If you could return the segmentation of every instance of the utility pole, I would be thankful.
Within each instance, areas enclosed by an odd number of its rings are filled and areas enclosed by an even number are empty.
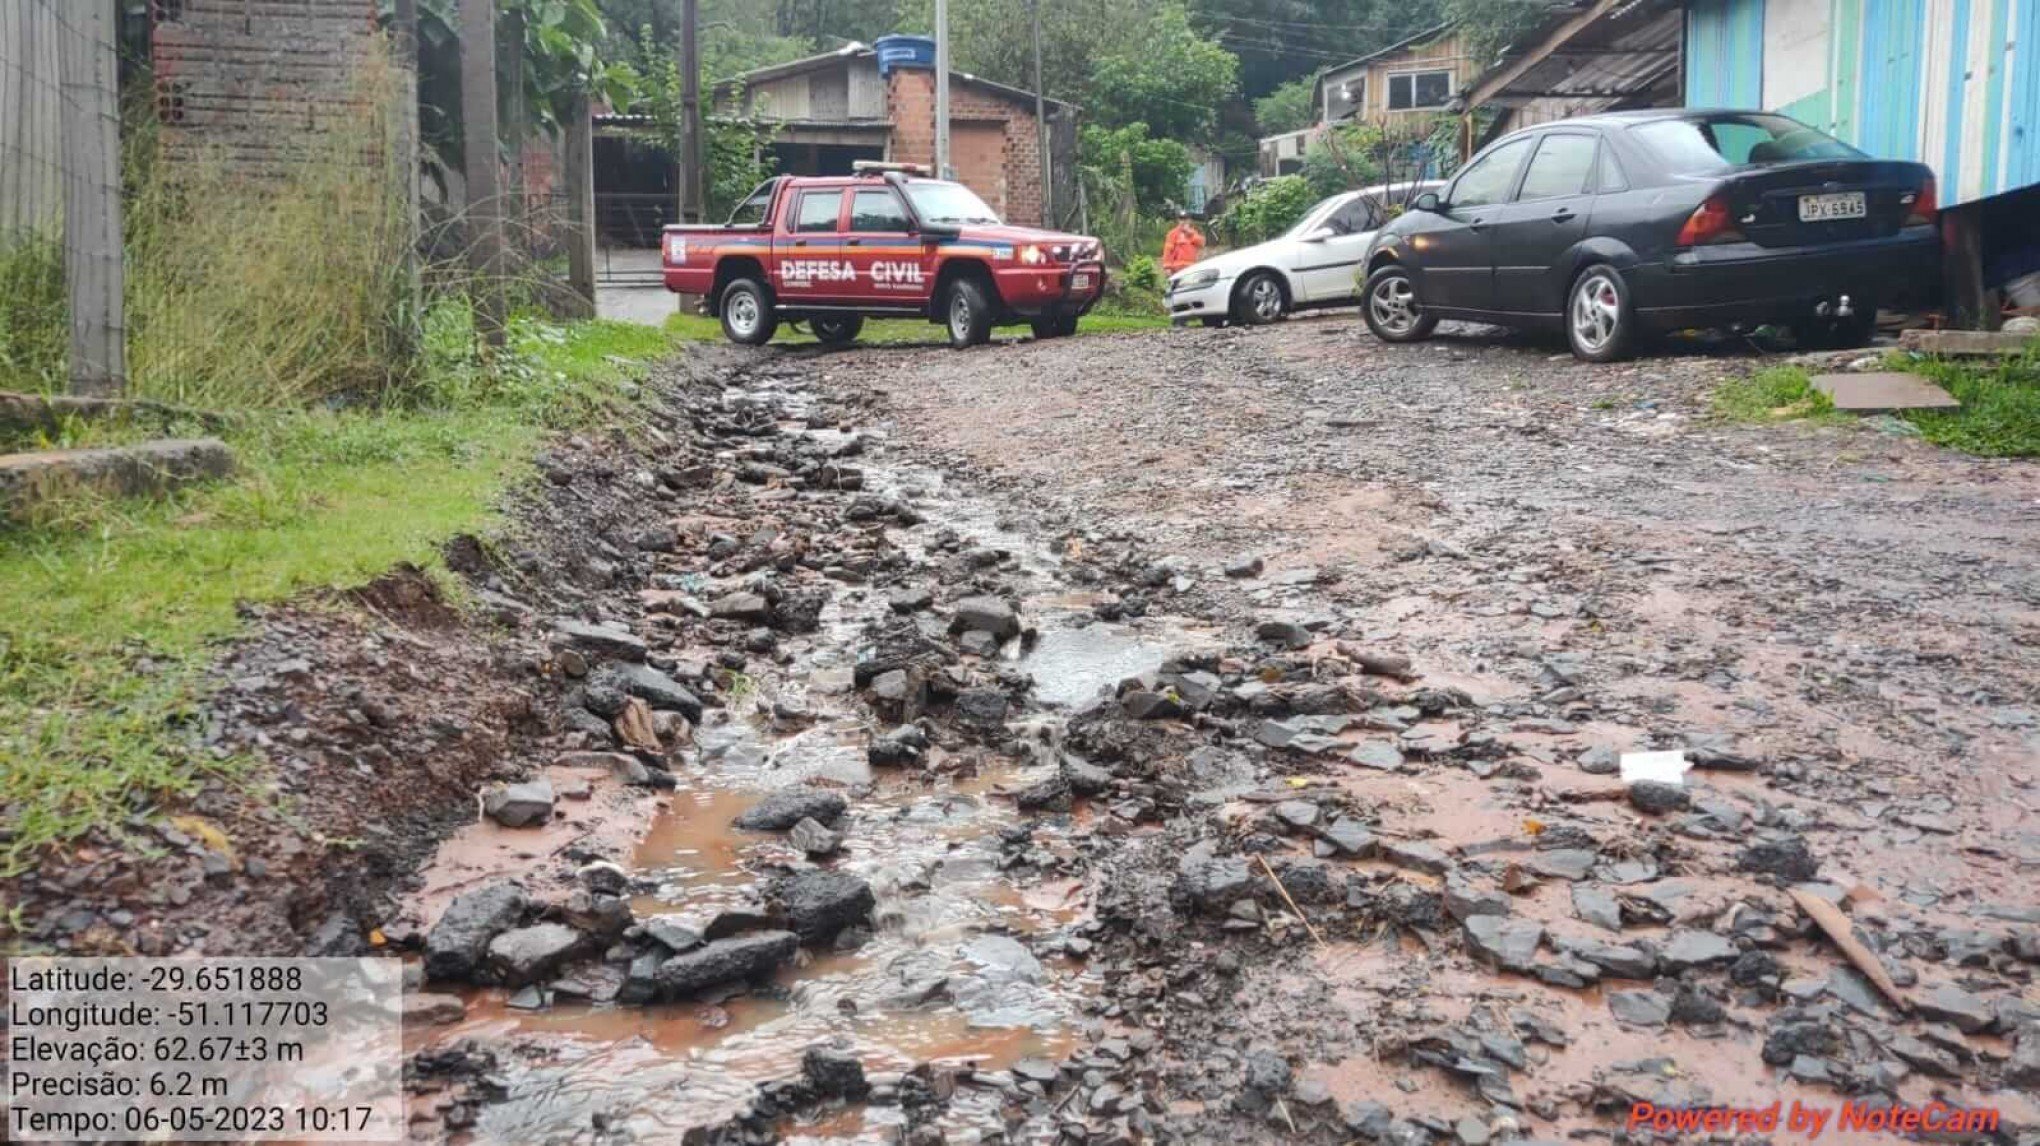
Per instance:
[[[394,0],[394,49],[399,59],[400,95],[401,105],[397,112],[396,139],[397,159],[403,181],[403,216],[398,239],[403,245],[404,275],[411,304],[401,333],[406,345],[414,348],[423,335],[417,316],[422,312],[422,277],[418,251],[418,227],[420,222],[418,80],[419,60],[417,0]]]
[[[527,201],[524,153],[528,112],[526,105],[523,49],[526,33],[524,12],[514,9],[506,13],[498,48],[503,52],[499,73],[506,88],[508,122],[504,126],[508,141],[507,164],[509,175],[505,205],[510,221],[509,234],[514,241],[528,249],[530,217]]]
[[[681,112],[679,215],[682,223],[700,223],[706,210],[703,129],[700,104],[699,29],[698,0],[682,0],[682,23],[679,67],[682,81]]]
[[[1031,0],[1033,61],[1033,84],[1035,93],[1040,179],[1039,199],[1041,214],[1039,225],[1046,228],[1054,225],[1050,140],[1045,111],[1045,95],[1043,78],[1041,0]]]
[[[566,198],[568,280],[580,317],[596,317],[594,186],[592,167],[592,123],[590,102],[586,92],[575,95],[565,132],[564,187]]]
[[[60,20],[62,158],[64,171],[64,256],[70,316],[69,363],[70,391],[81,396],[116,395],[125,387],[123,234],[120,199],[119,130],[113,0],[89,0],[76,6],[70,19]]]
[[[488,344],[500,347],[505,339],[506,307],[503,278],[502,194],[498,132],[494,0],[459,0],[461,111],[469,262],[474,278],[475,322]]]
[[[937,177],[946,179],[955,178],[950,163],[950,99],[949,95],[950,55],[947,0],[935,0],[935,27],[936,49],[935,74],[935,164]]]

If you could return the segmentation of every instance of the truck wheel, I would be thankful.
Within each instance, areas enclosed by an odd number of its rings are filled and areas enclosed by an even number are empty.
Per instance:
[[[974,278],[960,278],[951,285],[944,306],[947,328],[951,344],[954,348],[965,348],[983,344],[989,340],[992,327],[992,308],[983,286]]]
[[[772,309],[769,293],[763,285],[752,279],[737,279],[725,287],[720,304],[721,324],[726,336],[735,343],[757,346],[767,343],[776,331],[778,320]]]
[[[1079,317],[1072,315],[1039,318],[1032,320],[1030,324],[1034,337],[1039,340],[1070,336],[1076,332]]]
[[[811,320],[810,327],[817,339],[823,344],[834,346],[847,344],[855,340],[861,331],[864,321],[862,316],[853,315],[837,317],[824,317]]]

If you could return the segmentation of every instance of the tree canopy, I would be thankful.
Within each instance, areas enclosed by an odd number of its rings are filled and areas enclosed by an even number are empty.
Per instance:
[[[1380,49],[1440,20],[1446,4],[1535,7],[1540,0],[949,0],[951,50],[957,68],[1031,91],[1034,86],[1032,23],[1038,3],[1042,30],[1044,94],[1079,104],[1088,123],[1114,130],[1145,123],[1148,138],[1237,152],[1243,138],[1293,129],[1308,121],[1308,78],[1322,68]],[[746,70],[894,32],[932,32],[934,0],[701,0],[703,71],[708,82]],[[655,43],[671,46],[678,38],[679,0],[597,0],[613,29],[631,41],[647,26]]]
[[[1268,134],[1277,134],[1299,130],[1309,125],[1313,117],[1314,84],[1310,78],[1301,78],[1281,85],[1266,95],[1253,100],[1254,118],[1260,130]]]

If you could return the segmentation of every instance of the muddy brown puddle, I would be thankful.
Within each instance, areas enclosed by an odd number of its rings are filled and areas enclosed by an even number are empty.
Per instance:
[[[507,991],[474,989],[466,1020],[432,1035],[434,1046],[472,1038],[497,1051],[508,1098],[483,1106],[468,1138],[485,1143],[571,1139],[598,1125],[641,1141],[665,1141],[733,1114],[761,1082],[796,1076],[807,1047],[842,1037],[870,1071],[902,1071],[929,1060],[997,1071],[1028,1057],[1059,1061],[1077,1046],[1079,1003],[1093,987],[1081,962],[1062,955],[1058,934],[1087,919],[1088,894],[1080,879],[1012,875],[1002,869],[1000,832],[1018,819],[1003,793],[1041,778],[1049,767],[985,755],[966,762],[936,756],[927,772],[872,769],[864,758],[871,727],[851,692],[852,669],[864,626],[887,612],[884,589],[838,585],[814,635],[795,639],[792,664],[765,668],[749,690],[694,730],[694,749],[646,825],[641,810],[628,865],[642,888],[631,900],[638,919],[667,912],[699,917],[754,901],[771,870],[808,863],[781,834],[737,831],[730,821],[773,788],[814,782],[846,791],[845,847],[824,864],[866,879],[878,900],[871,937],[851,951],[806,951],[767,987],[726,998],[636,1007],[553,1000],[538,1009],[513,1008]],[[917,561],[929,555],[941,530],[1008,551],[1035,588],[1024,611],[1041,632],[1032,649],[1008,654],[1036,680],[1035,699],[1048,711],[1022,717],[1031,737],[1052,743],[1060,734],[1061,712],[1211,635],[1167,618],[1107,624],[1091,616],[1087,596],[1058,581],[1056,555],[1003,527],[991,506],[946,492],[938,472],[885,466],[866,456],[867,487],[915,497],[930,519],[893,537]],[[900,1109],[873,1106],[786,1128],[793,1141],[882,1141],[895,1131]],[[998,1126],[997,1092],[963,1086],[943,1117],[944,1126]],[[1089,817],[1084,807],[1038,821],[1034,845],[1065,856]],[[509,851],[466,840],[459,874],[462,887],[481,880],[473,854],[495,856],[501,875],[520,875]],[[804,396],[770,387],[727,399],[774,403],[789,427],[805,423]],[[774,720],[774,700],[800,700],[810,716],[794,724]],[[606,804],[599,798],[583,816],[599,819]],[[505,831],[480,823],[462,836]]]

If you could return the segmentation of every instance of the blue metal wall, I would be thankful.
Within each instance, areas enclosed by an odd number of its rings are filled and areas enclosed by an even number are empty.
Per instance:
[[[2007,188],[2040,184],[2040,0],[2017,0],[2008,4],[2001,43],[2019,45],[2008,50],[2005,58],[2007,77],[2006,119],[1997,164],[1997,185]]]
[[[1935,168],[1943,205],[1965,202],[2040,183],[2040,0],[1831,0],[1826,86],[1817,97],[1793,100],[1793,110],[1824,109],[1829,121],[1816,124],[1875,156],[1919,160]],[[1688,0],[1685,53],[1687,106],[1780,108],[1762,89],[1764,52],[1778,49],[1766,41],[1765,0]]]
[[[1764,0],[1692,0],[1687,9],[1686,85],[1687,107],[1748,108],[1761,105]]]
[[[1862,107],[1856,139],[1849,141],[1871,154],[1884,158],[1921,160],[1919,132],[1921,105],[1921,52],[1925,0],[1864,0],[1862,11],[1862,44],[1854,62],[1859,68]]]

